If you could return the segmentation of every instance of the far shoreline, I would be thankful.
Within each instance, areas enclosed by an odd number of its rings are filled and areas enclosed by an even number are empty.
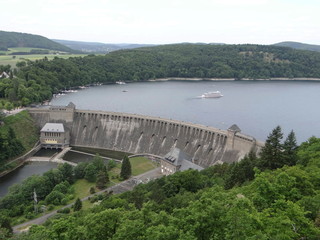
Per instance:
[[[239,79],[233,78],[188,78],[174,77],[171,77],[167,78],[162,78],[150,79],[146,81],[152,82],[171,81],[320,81],[320,78],[307,78],[303,77],[299,78],[267,78],[263,79],[257,78],[259,79],[243,78]]]

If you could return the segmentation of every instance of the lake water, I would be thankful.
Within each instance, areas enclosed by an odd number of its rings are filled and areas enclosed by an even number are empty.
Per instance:
[[[305,141],[313,135],[320,137],[320,112],[317,107],[320,100],[320,82],[294,81],[221,81],[216,82],[208,81],[170,81],[166,82],[149,82],[131,83],[124,85],[108,85],[93,87],[59,97],[52,100],[52,105],[66,105],[70,102],[74,103],[78,109],[102,110],[120,112],[133,113],[173,119],[226,129],[235,123],[241,128],[243,133],[250,135],[260,140],[264,141],[272,129],[278,125],[282,127],[285,137],[291,130],[295,131],[299,143]],[[205,92],[220,90],[224,96],[217,99],[204,99],[196,98]]]

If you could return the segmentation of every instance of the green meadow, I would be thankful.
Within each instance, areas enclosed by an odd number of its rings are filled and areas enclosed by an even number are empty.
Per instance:
[[[42,50],[46,50],[48,49],[34,48],[28,48],[24,47],[22,48],[9,48],[8,51],[0,51],[0,54],[4,54],[5,55],[0,55],[0,65],[9,65],[16,68],[16,64],[18,61],[29,60],[33,61],[37,60],[42,59],[45,57],[47,57],[49,61],[56,57],[63,58],[68,59],[66,58],[75,57],[85,56],[89,54],[74,54],[59,52],[60,51],[48,50],[50,54],[40,54],[20,55],[8,55],[17,52],[29,52],[33,49]]]

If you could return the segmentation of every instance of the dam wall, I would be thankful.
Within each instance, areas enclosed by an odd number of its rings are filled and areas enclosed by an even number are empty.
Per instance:
[[[203,167],[207,167],[217,163],[238,161],[240,159],[252,149],[257,152],[259,152],[263,144],[257,141],[252,137],[246,135],[239,132],[240,129],[236,129],[222,130],[210,127],[179,121],[140,115],[100,111],[81,110],[75,109],[74,105],[70,105],[73,110],[63,110],[63,107],[55,107],[48,109],[29,109],[30,114],[36,121],[40,127],[44,126],[46,122],[59,122],[64,123],[66,128],[70,131],[70,146],[77,146],[99,148],[127,152],[137,154],[142,153],[146,153],[163,156],[169,152],[173,147],[177,147],[190,155],[195,163]]]

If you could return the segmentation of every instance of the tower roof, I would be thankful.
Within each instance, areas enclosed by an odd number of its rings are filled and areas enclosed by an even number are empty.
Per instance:
[[[76,107],[74,103],[72,102],[68,102],[70,103],[66,106],[70,108],[75,108]]]
[[[241,132],[241,129],[235,124],[232,125],[232,126],[228,128],[228,131],[239,132]]]

